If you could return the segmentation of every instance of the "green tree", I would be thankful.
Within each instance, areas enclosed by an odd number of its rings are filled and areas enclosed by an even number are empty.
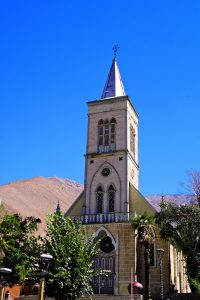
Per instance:
[[[76,299],[85,294],[92,294],[91,281],[94,274],[92,266],[94,257],[97,252],[97,245],[92,239],[86,244],[86,236],[85,229],[82,224],[73,222],[70,218],[65,218],[61,212],[56,212],[48,217],[47,226],[47,233],[43,242],[44,252],[52,255],[54,259],[48,275],[46,279],[46,289],[47,295],[55,297],[57,299]]]
[[[41,221],[33,217],[28,217],[23,219],[19,214],[15,214],[11,215],[5,214],[0,223],[0,244],[3,257],[0,263],[2,267],[3,266],[12,269],[11,283],[18,283],[23,282],[33,261],[34,261],[34,256],[37,255],[37,251],[39,251],[38,238],[33,236],[37,229],[37,224]]]
[[[177,249],[182,251],[185,257],[186,265],[186,270],[189,280],[190,286],[192,291],[196,291],[199,284],[200,286],[200,208],[198,204],[192,205],[181,205],[179,206],[175,204],[165,202],[163,198],[161,205],[161,211],[156,214],[156,223],[159,225],[161,238],[170,241]]]
[[[150,216],[145,211],[144,213],[140,215],[136,215],[132,220],[132,228],[137,231],[138,243],[142,246],[144,246],[144,250],[145,270],[145,299],[148,300],[151,298],[150,289],[149,269],[150,263],[150,249],[152,244],[154,240],[154,230],[153,221],[154,217]]]

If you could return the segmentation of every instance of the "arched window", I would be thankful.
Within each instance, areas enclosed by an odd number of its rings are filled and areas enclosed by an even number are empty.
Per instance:
[[[110,133],[110,125],[108,120],[105,120],[104,136],[104,143],[105,147],[109,147]]]
[[[116,121],[113,117],[110,121],[110,144],[111,150],[115,150],[116,138],[116,133],[115,135],[116,127]]]
[[[116,147],[116,122],[115,118],[113,118],[109,121],[108,119],[104,120],[101,119],[98,123],[98,148],[99,152],[105,152],[114,151]]]
[[[103,192],[104,194],[103,189],[101,186],[99,186],[96,191],[97,201],[97,213],[102,213],[103,211]]]
[[[130,129],[130,150],[134,158],[135,158],[135,131],[133,127],[132,126],[131,124]]]
[[[100,120],[98,124],[98,140],[99,148],[103,147],[103,142],[104,128],[104,124],[103,120]]]
[[[113,186],[114,185],[110,185],[108,189],[108,209],[109,213],[111,213],[115,211],[115,190]]]

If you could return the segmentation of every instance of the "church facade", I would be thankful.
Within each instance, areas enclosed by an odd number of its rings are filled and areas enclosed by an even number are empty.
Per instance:
[[[134,279],[144,284],[144,249],[138,245],[136,235],[131,226],[131,220],[134,215],[143,213],[144,211],[153,216],[156,210],[139,191],[138,133],[138,114],[130,98],[126,95],[117,62],[115,57],[112,63],[101,99],[88,102],[88,121],[87,144],[85,159],[85,174],[84,191],[69,209],[66,215],[76,220],[82,221],[86,226],[88,238],[93,235],[101,240],[100,245],[100,250],[94,261],[94,268],[97,270],[101,268],[109,270],[108,276],[96,276],[93,280],[93,289],[95,294],[112,295],[128,295],[128,286],[131,281],[131,273],[134,274]],[[159,231],[155,227],[155,237],[151,255],[150,277],[152,299],[159,299],[160,291],[160,270],[155,249],[162,248],[165,252],[163,259],[163,281],[165,298],[169,293],[173,284],[178,290],[187,291],[188,287],[180,257],[170,245],[159,238]]]

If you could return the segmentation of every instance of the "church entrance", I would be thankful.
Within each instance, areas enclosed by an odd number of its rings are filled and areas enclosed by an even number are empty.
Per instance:
[[[100,250],[94,261],[94,269],[96,273],[96,275],[93,279],[92,285],[94,294],[114,294],[114,290],[115,270],[115,260],[116,258],[114,246],[110,237],[107,236],[103,238],[102,239],[100,243]]]

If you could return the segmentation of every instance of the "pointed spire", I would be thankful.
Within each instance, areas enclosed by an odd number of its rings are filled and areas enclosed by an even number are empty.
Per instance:
[[[113,97],[124,96],[125,94],[125,92],[119,69],[116,58],[116,54],[115,54],[108,76],[104,89],[102,94],[101,99]]]
[[[56,209],[56,213],[57,213],[61,212],[59,200],[58,201]]]

